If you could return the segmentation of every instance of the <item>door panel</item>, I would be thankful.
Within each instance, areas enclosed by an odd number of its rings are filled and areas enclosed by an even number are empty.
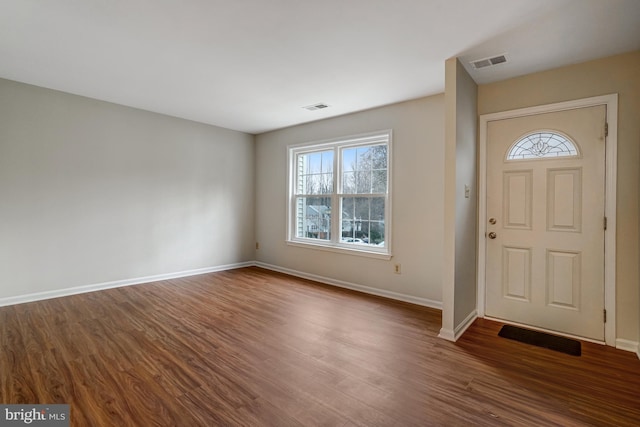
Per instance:
[[[547,263],[546,268],[548,273],[547,284],[547,304],[558,308],[579,310],[579,306],[581,277],[581,254],[578,252],[560,251],[547,250]]]
[[[525,248],[503,247],[503,273],[504,297],[526,302],[530,302],[531,286],[531,248]]]
[[[604,341],[604,207],[605,145],[604,126],[606,114],[605,105],[488,122],[487,131],[487,219],[486,229],[489,237],[486,241],[486,315],[549,330]],[[516,141],[534,132],[537,136],[527,145],[519,145],[516,160],[508,159],[508,153]],[[556,143],[565,136],[568,140],[565,145]],[[552,133],[560,136],[546,139]],[[554,157],[537,156],[542,153]]]
[[[513,171],[504,173],[504,199],[503,203],[504,209],[505,227],[519,229],[531,229],[532,205],[532,170],[526,170],[524,171]]]
[[[560,232],[564,231],[581,232],[581,222],[582,205],[581,201],[582,189],[582,168],[566,168],[564,169],[549,169],[547,172],[547,182],[548,186],[547,193],[547,226],[548,231],[556,231]]]

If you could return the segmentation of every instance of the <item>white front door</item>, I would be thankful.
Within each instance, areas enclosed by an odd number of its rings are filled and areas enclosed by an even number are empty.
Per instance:
[[[487,125],[487,202],[486,277],[485,314],[491,317],[600,341],[604,341],[604,231],[605,193],[605,135],[606,105],[492,121]]]

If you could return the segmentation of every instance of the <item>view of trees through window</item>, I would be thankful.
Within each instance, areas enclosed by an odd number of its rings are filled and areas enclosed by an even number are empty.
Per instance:
[[[295,160],[296,175],[295,188],[295,236],[299,238],[312,239],[350,245],[385,246],[385,222],[388,185],[388,145],[381,144],[346,146],[334,146],[329,149],[297,153]],[[340,214],[335,225],[332,219],[332,212],[337,205]]]
[[[342,189],[340,197],[342,217],[341,226],[341,237],[349,242],[383,245],[384,241],[385,202],[387,190],[387,145],[374,145],[348,148],[342,149]]]

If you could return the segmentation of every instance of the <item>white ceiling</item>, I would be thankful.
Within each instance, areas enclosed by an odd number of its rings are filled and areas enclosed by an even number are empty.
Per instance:
[[[0,0],[0,77],[256,134],[257,133],[442,92],[444,88],[444,60],[457,55],[465,62],[506,52],[510,62],[483,70],[468,70],[479,84],[605,56],[640,49],[640,0],[157,0]],[[300,107],[320,102],[330,104],[330,108],[310,112]]]

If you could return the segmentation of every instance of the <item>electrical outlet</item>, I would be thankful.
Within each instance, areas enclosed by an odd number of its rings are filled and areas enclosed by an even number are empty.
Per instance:
[[[401,264],[395,264],[394,267],[394,273],[399,274],[401,274]]]

